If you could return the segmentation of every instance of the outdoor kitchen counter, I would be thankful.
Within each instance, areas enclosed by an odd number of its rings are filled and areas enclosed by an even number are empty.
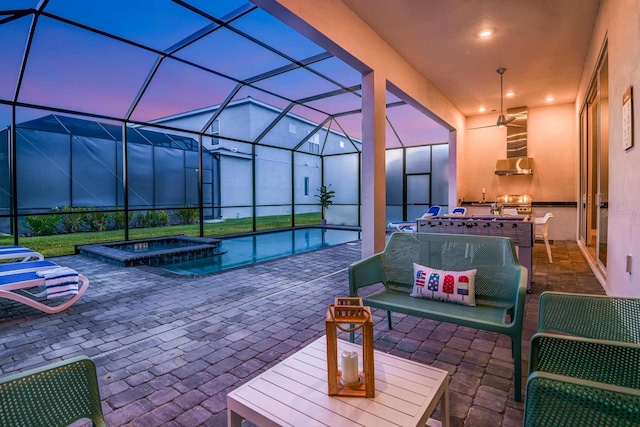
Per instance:
[[[422,233],[440,233],[506,237],[510,238],[518,250],[518,257],[521,263],[529,272],[529,278],[528,291],[530,289],[533,278],[533,264],[534,222],[530,215],[515,215],[511,216],[484,214],[472,214],[464,216],[444,216],[423,218],[417,219],[417,232]]]
[[[573,201],[572,202],[560,201],[533,201],[531,203],[532,207],[577,207],[577,202]],[[480,201],[462,201],[460,206],[471,206],[490,207],[493,202],[489,201],[482,202]]]
[[[549,239],[553,241],[556,240],[576,240],[577,214],[577,206],[576,202],[537,202],[533,201],[532,206],[531,218],[542,217],[547,213],[552,213],[554,216],[549,226]],[[478,202],[467,201],[463,201],[462,205],[467,208],[467,215],[489,215],[490,209],[490,204],[482,204]]]

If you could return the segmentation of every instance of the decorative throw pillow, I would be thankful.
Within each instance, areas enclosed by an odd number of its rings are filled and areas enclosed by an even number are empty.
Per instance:
[[[470,306],[475,306],[475,281],[476,269],[464,271],[450,271],[440,270],[413,263],[414,277],[414,282],[411,296],[421,298],[436,299],[444,301],[457,303]]]

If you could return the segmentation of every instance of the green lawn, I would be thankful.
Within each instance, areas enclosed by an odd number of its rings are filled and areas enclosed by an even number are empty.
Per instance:
[[[101,232],[87,232],[64,234],[59,234],[47,236],[19,237],[19,244],[41,253],[46,257],[75,254],[75,245],[124,240],[124,230],[112,230]],[[130,240],[182,234],[192,236],[199,236],[199,224],[193,225],[179,225],[150,228],[130,229],[129,236]],[[214,223],[205,223],[204,228],[204,235],[208,238],[252,231],[252,218],[243,218],[241,219],[231,219]],[[264,230],[291,227],[291,215],[260,217],[256,220],[256,230]],[[296,226],[307,225],[320,225],[321,213],[296,214]],[[13,236],[0,236],[0,245],[13,245]]]

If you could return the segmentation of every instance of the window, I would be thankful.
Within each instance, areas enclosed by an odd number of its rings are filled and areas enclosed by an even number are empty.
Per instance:
[[[339,146],[340,148],[344,148],[345,146],[345,142],[342,140],[339,141]]]
[[[309,152],[312,154],[320,154],[320,150],[319,135],[320,134],[316,133],[309,140]]]
[[[289,132],[295,134],[296,134],[297,130],[297,128],[295,124],[291,123],[289,125]]]
[[[304,196],[309,196],[309,185],[310,181],[309,177],[304,177]]]
[[[319,144],[312,141],[309,141],[309,150],[311,154],[320,154]]]
[[[211,134],[215,136],[219,136],[220,134],[220,119],[216,119],[212,124],[210,130],[211,128]],[[214,145],[218,145],[219,143],[219,139],[217,138],[211,138],[211,144]]]

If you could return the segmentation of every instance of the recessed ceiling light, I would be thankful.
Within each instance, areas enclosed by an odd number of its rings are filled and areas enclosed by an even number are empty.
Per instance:
[[[550,96],[549,95],[546,99],[547,102],[551,102],[554,101],[554,97]]]
[[[485,29],[485,30],[480,31],[478,35],[482,38],[486,38],[492,35],[493,31],[489,29]]]
[[[486,108],[485,107],[481,107],[477,110],[480,112],[485,112],[486,110]]]
[[[505,96],[508,97],[512,97],[514,96],[514,92],[510,91],[506,93]]]

